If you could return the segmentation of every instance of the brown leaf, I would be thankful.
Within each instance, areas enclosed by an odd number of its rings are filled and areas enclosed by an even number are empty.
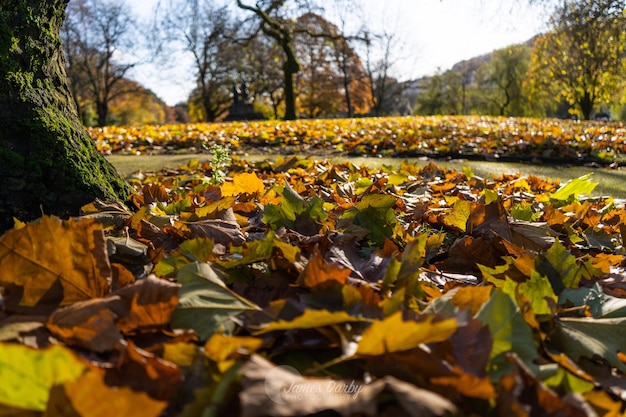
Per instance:
[[[506,358],[514,367],[514,374],[503,376],[500,381],[500,390],[497,400],[497,407],[499,415],[522,416],[532,415],[558,417],[588,417],[586,410],[579,404],[566,397],[562,398],[556,393],[544,385],[532,374],[515,354],[509,353]],[[520,411],[524,410],[523,415]]]
[[[102,226],[93,220],[74,220],[62,221],[56,217],[44,216],[37,222],[29,223],[23,229],[7,231],[0,239],[0,284],[6,287],[5,305],[8,310],[18,310],[22,307],[37,307],[49,312],[57,307],[104,296],[108,292],[111,276],[111,271]]]
[[[55,311],[50,317],[46,326],[57,338],[70,345],[74,345],[97,352],[104,352],[112,350],[119,346],[122,341],[122,335],[115,325],[116,316],[108,306],[112,301],[119,302],[119,297],[110,297],[106,299],[101,298],[81,302]]]
[[[68,417],[72,416],[91,417],[108,417],[114,414],[120,416],[151,417],[159,417],[168,404],[166,402],[154,400],[144,393],[135,391],[125,387],[111,387],[106,385],[102,376],[97,372],[88,372],[76,380],[53,387],[44,417]]]
[[[302,274],[301,278],[303,285],[309,288],[312,288],[325,283],[330,283],[334,282],[344,284],[352,272],[350,269],[342,267],[337,264],[332,263],[328,263],[318,254],[313,256],[312,256]]]
[[[182,286],[152,275],[144,279],[136,282],[132,285],[123,288],[114,294],[122,300],[124,311],[114,310],[119,316],[116,324],[119,330],[124,333],[128,333],[144,329],[152,329],[162,327],[168,325],[170,321],[172,313],[178,304],[178,292]],[[115,303],[115,307],[121,304]]]
[[[131,333],[139,330],[150,329],[166,326],[170,321],[171,315],[178,303],[178,292],[181,286],[162,279],[150,276],[118,291],[114,294],[108,297],[81,302],[54,312],[50,317],[47,324],[48,329],[56,336],[66,343],[76,345],[97,352],[109,351],[119,347],[123,338],[121,333]]]
[[[211,219],[206,219],[193,222],[185,222],[184,224],[190,231],[193,237],[203,237],[213,239],[215,243],[219,243],[225,245],[233,244],[234,245],[242,245],[246,240],[241,228],[237,221],[232,208],[221,212],[219,218]]]
[[[119,330],[115,325],[116,316],[108,306],[113,302],[120,302],[119,296],[105,299],[101,298],[77,303],[71,306],[57,310],[50,316],[46,326],[55,336],[67,344],[81,347],[96,352],[104,352],[113,350],[121,345],[123,338]]]
[[[146,392],[152,398],[158,400],[168,401],[177,395],[183,381],[181,370],[176,366],[153,355],[144,350],[140,349],[132,342],[128,342],[127,348],[123,351],[121,356],[116,362],[115,367],[109,367],[105,369],[105,380],[107,385],[132,388],[133,390]]]
[[[326,378],[307,378],[300,376],[294,368],[283,366],[277,366],[258,355],[254,355],[244,364],[240,371],[243,377],[243,390],[240,395],[242,417],[307,415],[332,410],[342,416],[363,415],[377,415],[378,407],[378,398],[385,393],[390,393],[406,415],[427,417],[453,414],[457,412],[456,407],[448,400],[437,394],[389,376],[385,377],[370,384],[366,384],[358,380],[345,380]]]

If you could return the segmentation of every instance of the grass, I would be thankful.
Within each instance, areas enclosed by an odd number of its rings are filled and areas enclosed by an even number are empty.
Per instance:
[[[561,166],[541,165],[501,162],[492,162],[457,160],[441,161],[435,160],[436,165],[461,171],[463,167],[470,167],[475,174],[487,179],[504,174],[511,174],[520,173],[525,176],[531,174],[548,179],[560,179],[562,183],[570,179],[579,177],[592,172],[592,180],[599,183],[595,190],[594,195],[609,195],[616,198],[626,198],[626,171],[582,166]],[[211,154],[182,154],[180,155],[112,155],[107,157],[123,176],[127,176],[137,171],[155,171],[167,168],[172,169],[186,164],[192,159],[197,159],[201,161],[210,160]],[[390,158],[361,158],[348,158],[357,165],[366,165],[372,167],[399,164],[402,160]],[[275,156],[261,155],[250,155],[243,158],[252,162],[275,158]],[[410,159],[409,162],[424,165],[428,164],[431,160],[417,159]],[[349,159],[333,158],[338,161]]]

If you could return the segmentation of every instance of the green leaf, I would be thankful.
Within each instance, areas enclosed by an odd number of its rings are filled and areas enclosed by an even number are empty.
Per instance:
[[[13,407],[29,410],[44,411],[48,401],[49,393],[53,386],[78,379],[86,370],[86,364],[77,357],[71,350],[59,345],[54,345],[42,350],[36,350],[22,345],[5,343],[0,343],[0,395],[0,403]]]
[[[551,340],[556,347],[576,361],[582,358],[594,359],[598,357],[604,359],[612,366],[626,373],[626,365],[618,358],[618,352],[626,350],[626,317],[597,319],[593,318],[571,318],[563,317],[556,320],[556,328]]]
[[[557,239],[551,247],[545,252],[545,258],[548,262],[558,273],[563,285],[567,288],[578,288],[582,278],[591,279],[597,272],[596,268],[588,261],[584,264],[579,264],[574,256]],[[550,278],[550,275],[544,273],[539,263],[537,263],[537,270]],[[555,292],[560,293],[555,287]]]
[[[591,174],[587,174],[580,177],[569,181],[550,196],[551,199],[563,203],[570,202],[577,199],[580,194],[584,194],[589,195],[594,190],[598,183],[590,181]]]
[[[530,300],[531,307],[535,314],[542,315],[546,315],[551,314],[552,311],[547,300],[550,299],[556,302],[557,298],[549,281],[546,277],[542,276],[537,272],[533,271],[529,280],[523,282],[519,284],[519,290],[521,294]]]
[[[351,219],[354,224],[369,230],[368,240],[375,246],[381,246],[384,242],[385,238],[390,238],[393,236],[394,228],[398,221],[393,209],[397,201],[396,197],[390,195],[380,194],[369,194],[364,196],[360,202],[354,208],[347,211],[341,216],[341,219]]]
[[[565,305],[571,303],[571,307],[581,307],[586,306],[594,318],[615,318],[626,317],[626,299],[611,296],[604,293],[600,285],[597,283],[591,288],[583,288],[567,290],[563,292],[559,298],[559,305]]]
[[[228,288],[209,264],[196,262],[184,266],[179,270],[176,277],[178,283],[182,284],[182,288],[179,294],[179,304],[172,315],[171,324],[173,328],[186,328],[195,330],[198,335],[202,340],[206,340],[213,334],[219,331],[229,333],[234,329],[233,318],[244,311],[259,310],[260,308]]]
[[[505,355],[510,352],[515,352],[526,365],[533,368],[532,362],[538,357],[538,348],[530,328],[523,318],[519,308],[503,290],[495,288],[489,300],[477,314],[482,323],[488,326],[493,340],[489,369],[492,381],[496,381],[504,374],[511,370],[511,365],[506,359]]]
[[[263,222],[269,226],[274,230],[284,227],[290,229],[306,234],[316,233],[315,226],[315,222],[325,220],[328,216],[326,212],[323,208],[323,200],[318,197],[314,197],[306,201],[290,187],[288,183],[284,187],[281,194],[282,198],[280,205],[269,204],[265,206],[263,214]]]

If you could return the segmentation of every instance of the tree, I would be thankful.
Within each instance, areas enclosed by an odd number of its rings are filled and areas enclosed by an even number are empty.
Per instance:
[[[584,119],[589,119],[596,103],[609,101],[613,92],[617,90],[620,75],[624,68],[623,62],[626,28],[626,20],[623,14],[624,7],[623,0],[578,0],[576,1],[565,1],[556,10],[551,19],[553,30],[538,39],[533,53],[532,72],[535,86],[540,89],[553,87],[555,92],[576,107]]]
[[[13,217],[23,220],[30,220],[40,217],[42,213],[64,216],[76,214],[81,206],[98,198],[109,200],[126,198],[130,190],[111,165],[97,151],[94,144],[80,122],[67,82],[59,31],[65,15],[66,0],[14,0],[0,2],[0,73],[4,75],[0,79],[0,174],[4,180],[0,193],[0,231],[12,227]]]
[[[193,64],[197,85],[190,98],[202,112],[201,119],[205,121],[215,121],[226,113],[232,100],[231,91],[235,78],[238,55],[240,47],[233,42],[236,25],[226,6],[217,6],[214,1],[182,0],[169,3],[160,26],[165,30],[168,42],[181,46],[183,50],[192,56]]]
[[[477,87],[481,95],[488,103],[488,112],[503,116],[525,116],[527,104],[527,96],[524,85],[530,61],[530,49],[524,45],[514,45],[495,51],[490,60],[482,65],[477,72]]]
[[[121,0],[74,0],[67,6],[67,18],[63,27],[62,38],[65,51],[67,56],[68,70],[71,86],[79,104],[81,100],[92,100],[95,104],[99,127],[108,124],[109,104],[117,97],[138,91],[118,87],[119,82],[124,79],[129,70],[137,65],[138,61],[122,62],[121,55],[130,56],[139,36],[136,22],[127,3]]]
[[[285,108],[285,120],[296,120],[296,111],[294,81],[294,75],[299,72],[301,68],[297,58],[293,44],[293,25],[290,19],[286,15],[285,4],[287,0],[261,0],[256,2],[254,6],[245,3],[240,0],[236,0],[239,8],[253,13],[259,20],[260,30],[275,41],[279,45],[283,52],[284,56],[283,64],[284,84]]]
[[[250,94],[256,102],[264,103],[272,108],[273,116],[277,120],[281,115],[281,108],[284,104],[283,59],[282,50],[270,39],[262,33],[259,33],[247,42],[246,42],[242,51],[241,61],[238,68],[239,75],[241,79],[246,80]]]

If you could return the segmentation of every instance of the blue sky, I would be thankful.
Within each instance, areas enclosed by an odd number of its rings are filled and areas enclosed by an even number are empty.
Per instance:
[[[547,17],[538,9],[527,7],[524,0],[383,0],[363,0],[366,23],[374,27],[393,28],[399,40],[397,47],[398,59],[393,69],[395,77],[404,80],[432,74],[439,69],[445,70],[461,60],[484,54],[508,45],[522,42],[544,30]],[[143,66],[133,76],[139,81],[151,89],[171,105],[185,100],[195,83],[179,74],[186,68],[170,69]],[[147,17],[158,0],[144,0],[140,1],[126,0],[137,13]],[[179,59],[180,65],[184,67],[184,59]]]

